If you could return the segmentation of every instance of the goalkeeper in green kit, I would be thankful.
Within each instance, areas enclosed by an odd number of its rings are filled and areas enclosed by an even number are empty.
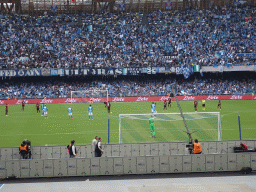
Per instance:
[[[155,127],[154,120],[155,122],[154,115],[151,115],[151,119],[150,117],[149,122],[150,127],[151,137],[155,138]]]

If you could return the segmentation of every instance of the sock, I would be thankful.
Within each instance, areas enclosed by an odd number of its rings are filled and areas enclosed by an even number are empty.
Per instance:
[[[153,132],[151,130],[150,134],[151,132],[151,136],[153,136]]]
[[[90,115],[89,118],[90,120]]]
[[[155,136],[155,130],[153,133],[153,136]]]

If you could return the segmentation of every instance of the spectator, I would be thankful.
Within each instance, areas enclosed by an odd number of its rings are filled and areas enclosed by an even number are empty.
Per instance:
[[[98,136],[95,136],[95,139],[92,140],[92,148],[93,152],[92,155],[93,157],[97,157],[96,150],[95,149],[97,144]]]
[[[201,154],[202,150],[201,149],[201,145],[196,138],[193,145],[193,153],[196,154]]]
[[[103,152],[105,151],[102,149],[101,141],[102,143],[102,139],[100,136],[99,138],[95,148],[95,152],[97,156],[95,157],[101,157]]]

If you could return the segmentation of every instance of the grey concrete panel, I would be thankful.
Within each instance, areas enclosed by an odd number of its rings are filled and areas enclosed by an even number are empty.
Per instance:
[[[150,150],[151,149],[150,144],[142,144],[138,145],[140,146],[140,156],[146,156],[151,155]]]
[[[7,176],[6,162],[7,161],[2,160],[4,161],[0,161],[0,178],[6,178]]]
[[[60,159],[61,155],[61,151],[59,146],[56,146],[52,148],[52,157],[55,159]]]
[[[215,160],[214,155],[206,155],[206,170],[207,172],[211,172],[215,170],[214,165],[215,165],[214,160],[214,158]]]
[[[171,155],[173,156],[169,156],[169,160],[170,172],[173,173],[178,172],[182,172],[183,163],[182,158],[182,156],[178,155],[174,156],[176,155]]]
[[[209,154],[209,143],[207,142],[201,142],[200,141],[201,145],[202,154]]]
[[[91,161],[91,168],[90,166],[91,170],[91,175],[100,175],[100,158],[92,158]]]
[[[44,165],[43,160],[30,160],[30,177],[43,177],[43,173]]]
[[[256,154],[251,154],[251,166],[252,170],[256,170]]]
[[[213,154],[217,153],[217,142],[209,142],[209,148],[208,146],[209,152],[209,154]]]
[[[85,149],[86,151],[86,158],[89,158],[94,157],[94,153],[92,145],[86,145]]]
[[[251,167],[251,161],[250,163],[251,159],[251,155],[248,153],[238,153],[236,154],[237,158],[237,170],[240,170],[244,167]]]
[[[20,161],[16,160],[8,160],[10,161],[6,161],[6,167],[7,173],[7,177],[18,177],[19,179],[20,175]]]
[[[33,159],[41,159],[41,147],[32,147],[31,151],[31,155]]]
[[[60,147],[61,153],[61,159],[65,159],[69,158],[69,154],[68,151],[67,146],[62,146]]]
[[[178,147],[178,151],[176,152],[180,155],[184,155],[188,154],[188,149],[187,151],[186,144],[188,143],[178,143],[177,145]]]
[[[191,172],[192,170],[192,160],[191,155],[187,155],[186,157],[185,155],[182,157],[183,161],[183,167],[182,168],[183,172]]]
[[[111,147],[112,149],[112,145],[102,145],[102,148],[104,151],[102,155],[102,157],[111,157],[112,156],[112,152],[111,154],[112,150]]]
[[[21,159],[20,152],[19,154],[19,149],[20,148],[16,147],[12,149],[13,155],[12,154],[13,160],[17,160]]]
[[[112,153],[112,157],[119,157],[120,155],[120,145],[112,145],[112,149],[111,147]]]
[[[120,156],[123,157],[131,157],[132,155],[132,145],[130,144],[121,144],[120,147]]]
[[[147,173],[159,173],[160,171],[160,160],[159,156],[155,156],[153,157],[146,157],[146,161],[147,165],[146,167],[147,169]]]
[[[12,148],[1,148],[1,160],[12,160],[13,158]]]
[[[113,158],[100,158],[100,174],[103,175],[113,175],[114,171],[114,162]],[[113,147],[112,148],[113,150]]]
[[[228,171],[236,171],[237,169],[237,165],[236,154],[228,154]]]
[[[234,153],[234,147],[236,146],[236,142],[234,141],[228,141],[228,153]]]
[[[77,159],[77,175],[79,176],[83,176],[90,175],[91,173],[90,166],[91,168],[91,159]]]
[[[170,147],[169,143],[159,143],[159,154],[160,156],[165,155],[170,155]]]
[[[132,144],[132,157],[140,156],[140,148],[139,144]]]
[[[228,142],[226,141],[220,141],[222,142],[217,142],[217,153],[224,154],[228,153]]]
[[[169,173],[170,171],[169,161],[169,157],[167,156],[160,156],[160,173]]]
[[[151,155],[154,156],[158,156],[159,154],[159,144],[151,144]]]
[[[227,166],[228,158],[227,154],[223,154],[219,155],[217,154],[213,157],[215,157],[214,161],[215,163],[214,168],[215,166],[215,171],[227,171]]]
[[[52,155],[53,151],[53,147],[49,146],[47,147],[41,147],[41,159],[51,159],[54,157]]]
[[[53,177],[54,175],[54,165],[53,160],[49,159],[42,160],[44,161],[44,177]]]
[[[123,174],[124,172],[123,162],[123,158],[114,158],[114,174]]]
[[[137,174],[143,174],[147,173],[147,170],[146,165],[147,167],[146,157],[137,157]]]
[[[124,174],[135,174],[137,173],[136,169],[137,171],[137,161],[136,157],[125,157],[124,159],[123,157],[124,172]]]
[[[192,155],[192,172],[205,172],[206,170],[206,155],[196,154],[194,155]]]
[[[178,153],[178,143],[170,143],[170,154],[173,155],[177,155]]]
[[[22,178],[26,178],[30,177],[30,161],[28,160],[24,160],[20,161],[20,177]]]
[[[68,171],[68,162],[67,164],[68,159],[55,159],[54,161],[53,159],[54,167],[54,176],[57,177],[68,176],[67,169]]]
[[[76,163],[77,159],[73,158],[71,158],[67,160],[68,166],[68,171],[67,169],[68,173],[67,171],[68,176],[76,176],[77,174],[77,167]]]

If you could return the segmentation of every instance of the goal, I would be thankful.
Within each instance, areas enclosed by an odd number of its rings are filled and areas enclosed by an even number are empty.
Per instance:
[[[159,142],[187,142],[188,138],[181,114],[179,113],[159,113],[155,115],[155,126],[156,138],[152,138],[150,134],[149,124],[149,120],[152,114],[119,114],[119,143],[136,143]],[[192,138],[201,141],[222,141],[221,130],[221,117],[219,112],[192,112],[190,113],[183,113],[185,117],[189,130],[192,134]]]
[[[106,88],[105,90],[99,89],[96,89],[94,90],[75,91],[71,91],[71,103],[79,103],[102,102],[108,102],[108,95],[109,97],[108,91]]]

